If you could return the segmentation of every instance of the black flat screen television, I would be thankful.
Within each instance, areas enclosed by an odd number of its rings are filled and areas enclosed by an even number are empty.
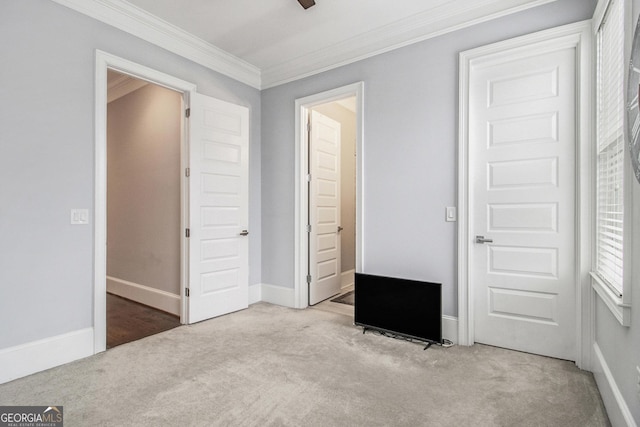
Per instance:
[[[357,273],[355,273],[355,324],[362,327],[391,333],[406,337],[441,344],[442,340],[441,284],[427,282]]]

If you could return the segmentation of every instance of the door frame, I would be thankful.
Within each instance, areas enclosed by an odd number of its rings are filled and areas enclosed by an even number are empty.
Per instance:
[[[576,56],[576,155],[576,193],[575,197],[576,227],[575,231],[576,263],[576,350],[575,359],[577,366],[583,369],[590,369],[594,334],[593,315],[593,292],[590,285],[589,274],[592,259],[591,250],[593,218],[591,214],[593,165],[592,140],[592,51],[591,21],[588,20],[539,32],[460,53],[458,161],[458,210],[459,214],[458,229],[458,340],[460,345],[473,345],[475,341],[473,304],[474,292],[469,273],[473,261],[470,228],[470,217],[473,205],[469,193],[471,186],[473,159],[470,159],[469,140],[469,94],[471,75],[475,67],[479,68],[489,61],[493,64],[522,57],[521,49],[525,47],[538,49],[541,53],[568,48],[575,48]]]
[[[313,107],[353,96],[356,97],[356,242],[356,272],[361,272],[364,247],[364,238],[363,234],[364,218],[363,206],[364,196],[364,148],[363,144],[364,138],[363,126],[364,82],[359,82],[301,98],[295,99],[295,217],[294,308],[305,308],[309,306],[308,286],[306,279],[308,273],[309,245],[309,238],[306,228],[309,211],[308,206],[309,195],[307,178],[309,157],[307,125],[309,112]]]
[[[94,218],[94,259],[93,263],[94,275],[94,353],[98,353],[106,350],[106,276],[107,214],[107,70],[109,69],[182,93],[182,112],[187,108],[192,95],[196,90],[197,85],[100,50],[96,50],[95,87],[95,111]],[[181,307],[180,320],[183,324],[187,322],[187,302],[184,296],[188,280],[188,246],[183,237],[180,244],[180,254],[181,281],[180,285]],[[180,160],[182,171],[188,166],[188,128],[186,124],[185,116],[181,113],[181,123]],[[188,183],[185,176],[181,173],[181,229],[187,228],[188,220]]]

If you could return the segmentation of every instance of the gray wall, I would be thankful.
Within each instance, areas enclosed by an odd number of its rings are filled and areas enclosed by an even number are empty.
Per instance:
[[[249,107],[251,120],[250,141],[250,284],[261,283],[260,114],[260,92],[104,24],[47,0],[5,0],[0,3],[0,54],[3,65],[0,69],[0,218],[0,326],[0,349],[90,327],[93,323],[93,215],[89,226],[70,226],[70,208],[89,208],[93,214],[94,194],[94,131],[95,49],[99,49],[197,84],[198,92]]]
[[[181,94],[157,85],[149,84],[108,104],[107,129],[107,276],[168,292],[176,295],[180,295],[181,185]]]
[[[262,125],[263,282],[290,288],[294,287],[294,99],[364,80],[364,245],[363,272],[443,282],[443,314],[455,316],[457,312],[456,253],[456,224],[444,222],[445,206],[455,206],[457,198],[457,135],[458,55],[461,51],[541,30],[591,18],[596,0],[560,0],[553,3],[451,33],[301,80],[263,91],[262,100]]]
[[[356,197],[356,125],[356,114],[336,102],[316,106],[312,109],[341,123],[341,183],[340,187],[341,209],[341,225],[343,229],[340,234],[341,240],[341,268],[342,272],[354,270],[356,265],[355,261],[356,249],[355,245]]]
[[[624,327],[616,320],[611,312],[601,299],[596,296],[596,329],[595,334],[597,343],[628,407],[633,415],[636,423],[640,425],[640,396],[637,389],[639,375],[635,369],[640,365],[640,225],[640,185],[632,176],[633,196],[633,213],[631,221],[633,225],[633,236],[632,241],[628,243],[633,255],[634,262],[624,268],[632,268],[631,305],[631,327]],[[633,27],[634,29],[640,12],[640,0],[633,0]],[[596,377],[599,382],[604,378],[597,372]],[[609,412],[614,412],[608,407]]]
[[[250,107],[251,118],[250,245],[250,282],[294,287],[294,99],[359,81],[365,81],[365,246],[364,271],[440,281],[444,283],[444,314],[456,315],[455,250],[455,224],[444,223],[444,206],[456,205],[457,146],[458,52],[476,47],[591,17],[596,0],[564,0],[465,29],[279,87],[260,92],[47,0],[7,0],[0,2],[0,80],[0,318],[0,349],[92,326],[93,320],[93,227],[69,225],[69,210],[94,207],[94,76],[95,48],[101,49],[197,84],[199,92]],[[640,269],[633,268],[633,312],[631,328],[621,327],[601,301],[596,299],[596,339],[627,405],[640,424],[640,407],[635,388],[635,367],[640,365]],[[633,224],[640,224],[640,185],[634,181]],[[631,244],[637,261],[640,251],[640,227],[635,227]],[[640,0],[634,0],[634,20],[640,9]]]

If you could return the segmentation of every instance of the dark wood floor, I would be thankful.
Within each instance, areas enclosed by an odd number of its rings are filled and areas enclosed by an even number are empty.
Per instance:
[[[133,341],[168,330],[179,326],[180,322],[178,317],[132,301],[111,294],[107,294],[107,349]]]

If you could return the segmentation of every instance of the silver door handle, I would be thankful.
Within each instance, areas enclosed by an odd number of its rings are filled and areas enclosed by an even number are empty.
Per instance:
[[[340,226],[337,227],[337,232],[341,232],[344,228]]]
[[[488,238],[486,238],[483,236],[482,236],[479,235],[475,237],[475,242],[480,244],[489,243],[493,243],[493,240]]]
[[[249,234],[248,230],[243,230],[238,234],[241,236],[245,236],[249,235]]]

